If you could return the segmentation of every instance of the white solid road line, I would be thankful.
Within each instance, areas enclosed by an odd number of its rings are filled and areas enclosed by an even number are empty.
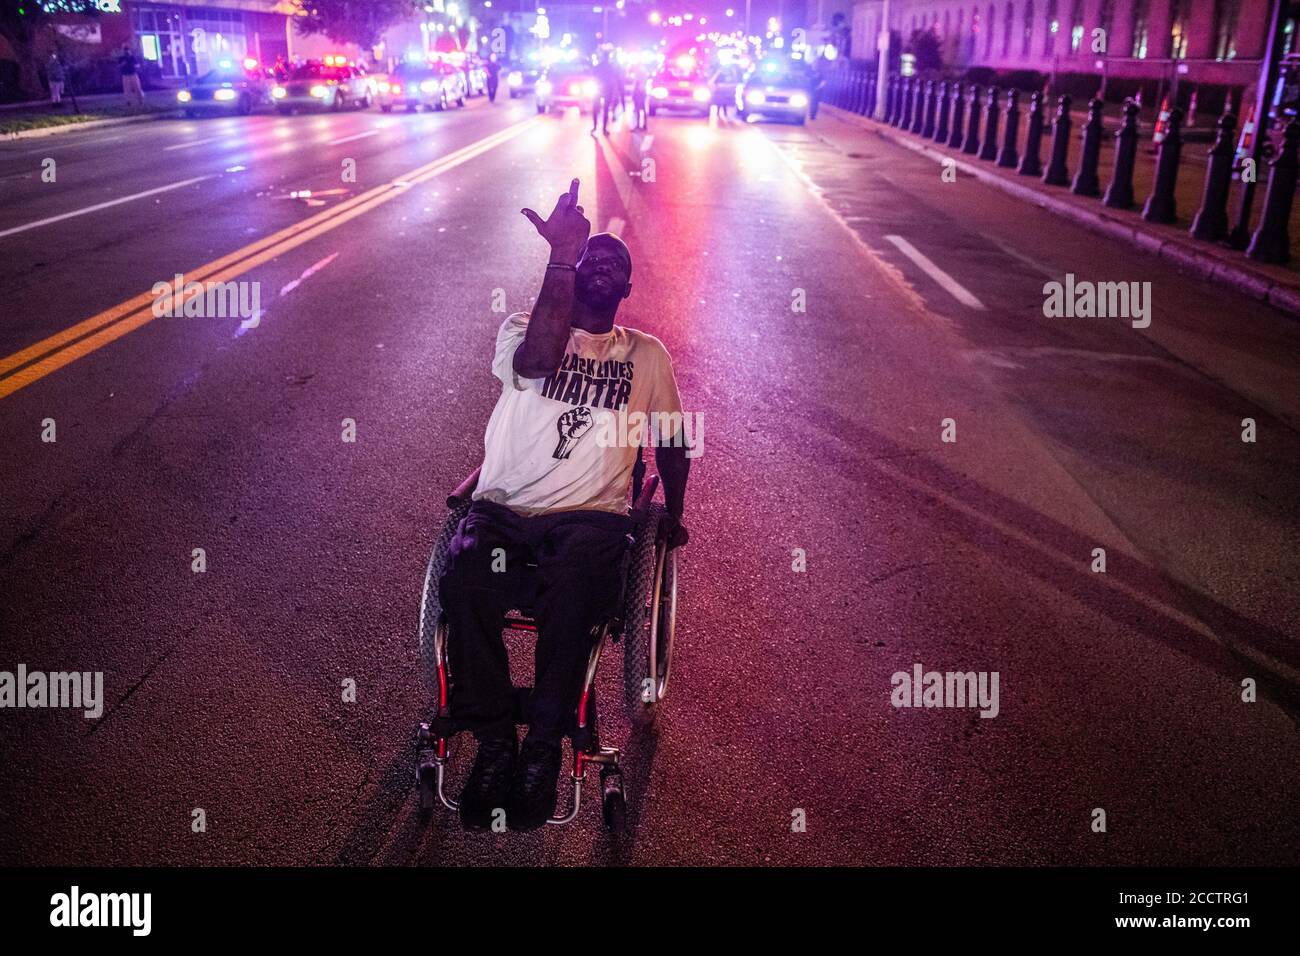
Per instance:
[[[978,298],[902,237],[895,235],[885,235],[884,239],[894,245],[910,260],[938,284],[961,303],[971,308],[983,311],[987,309]]]
[[[0,231],[0,239],[12,235],[128,202],[187,186],[213,177],[217,174],[202,175],[145,191],[21,225]]]
[[[324,144],[329,146],[341,144],[375,135],[382,131],[378,127],[356,134],[328,141]]]

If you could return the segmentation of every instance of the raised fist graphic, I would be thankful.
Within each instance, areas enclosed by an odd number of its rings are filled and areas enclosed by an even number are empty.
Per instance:
[[[553,457],[563,460],[569,457],[578,440],[593,424],[593,419],[590,409],[584,406],[580,406],[567,411],[560,416],[557,422],[557,428],[560,437]]]

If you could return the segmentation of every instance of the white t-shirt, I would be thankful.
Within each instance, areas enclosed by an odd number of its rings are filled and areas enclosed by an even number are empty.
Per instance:
[[[669,355],[659,339],[636,330],[615,326],[609,333],[595,334],[571,327],[565,357],[556,373],[543,379],[525,379],[514,373],[513,355],[526,336],[528,313],[509,315],[498,331],[493,370],[504,386],[487,426],[484,461],[473,499],[496,502],[524,515],[583,509],[625,513],[632,467],[652,421],[663,440],[671,438],[680,420],[681,405]]]

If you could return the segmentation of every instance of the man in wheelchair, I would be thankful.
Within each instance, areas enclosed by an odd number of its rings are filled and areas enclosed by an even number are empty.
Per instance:
[[[635,414],[680,424],[681,406],[670,357],[656,337],[613,324],[620,302],[630,294],[632,263],[627,245],[610,233],[589,236],[590,225],[577,201],[576,178],[546,220],[530,209],[521,210],[550,246],[550,257],[533,312],[508,316],[498,332],[493,369],[503,388],[486,429],[484,459],[470,509],[453,537],[438,591],[450,631],[448,651],[453,683],[451,700],[457,723],[472,729],[480,745],[458,804],[462,822],[470,828],[487,828],[500,807],[511,829],[536,829],[555,813],[562,741],[571,730],[589,656],[601,623],[616,611],[631,520],[627,513],[627,488],[640,443],[602,440],[628,430],[608,427],[616,417]],[[537,582],[532,609],[538,633],[526,739],[518,751],[508,657],[502,637],[502,618],[516,606],[518,581],[525,571]],[[686,541],[681,519],[689,463],[682,433],[652,435],[668,513],[665,533],[671,546]]]

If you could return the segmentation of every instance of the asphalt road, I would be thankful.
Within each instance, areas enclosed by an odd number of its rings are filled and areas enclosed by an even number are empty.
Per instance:
[[[57,710],[0,710],[0,863],[753,864],[1283,864],[1300,857],[1300,508],[1300,324],[963,179],[943,184],[938,167],[826,115],[805,129],[657,117],[650,133],[591,138],[578,116],[536,118],[528,100],[460,111],[162,121],[0,144],[0,397],[0,668],[103,671],[105,708],[98,721]],[[624,233],[635,255],[634,289],[620,320],[661,337],[673,355],[685,406],[705,419],[705,450],[691,471],[673,686],[655,735],[607,726],[625,750],[632,830],[612,841],[589,805],[573,825],[533,834],[464,834],[449,813],[420,822],[410,781],[414,726],[426,708],[414,629],[423,567],[449,490],[476,465],[497,386],[489,366],[499,311],[529,307],[547,252],[518,209],[546,210],[574,175],[594,225]],[[259,283],[257,324],[234,318],[123,318],[178,272]],[[1152,321],[1045,318],[1043,285],[1068,273],[1087,280],[1151,282]],[[999,711],[891,707],[892,673],[924,670],[997,672]],[[1255,419],[1258,440],[1242,442],[1242,418]],[[192,572],[192,549],[205,549],[206,572]],[[356,421],[356,443],[341,441],[343,419]],[[1257,681],[1258,700],[1242,702],[1244,679]],[[601,680],[613,702],[617,667]]]

